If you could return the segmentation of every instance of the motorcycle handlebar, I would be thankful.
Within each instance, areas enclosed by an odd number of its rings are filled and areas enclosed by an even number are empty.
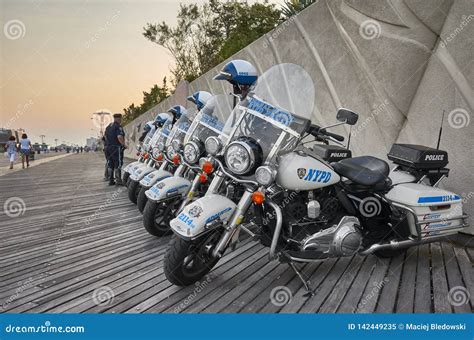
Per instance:
[[[318,126],[319,125],[312,124],[310,127],[309,132],[311,135],[318,139],[322,137],[320,136],[324,136],[331,137],[338,141],[342,142],[344,141],[344,137],[340,135],[326,131],[326,129],[324,129]]]

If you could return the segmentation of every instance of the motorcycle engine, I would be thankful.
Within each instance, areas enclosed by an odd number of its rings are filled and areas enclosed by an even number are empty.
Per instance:
[[[359,228],[360,224],[358,218],[351,216],[344,216],[338,224],[309,236],[301,242],[301,250],[315,253],[318,258],[350,256],[356,253],[359,249],[362,243],[363,238]]]

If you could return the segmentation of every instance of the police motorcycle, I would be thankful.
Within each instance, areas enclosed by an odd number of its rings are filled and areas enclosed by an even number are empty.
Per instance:
[[[137,151],[138,160],[128,164],[123,170],[122,181],[127,187],[130,174],[132,173],[144,163],[149,162],[149,153],[150,147],[159,135],[162,127],[166,126],[172,122],[173,118],[170,114],[166,113],[159,113],[155,118],[155,120],[147,122],[144,126],[144,131],[146,134],[142,142],[136,147]]]
[[[159,181],[168,177],[168,173],[163,173],[162,170],[165,170],[169,163],[165,158],[164,162],[166,163],[161,170],[157,170],[150,173],[141,179],[137,190],[139,190],[137,198],[137,206],[140,212],[143,212],[147,203],[148,199],[145,193],[148,190]],[[206,91],[197,91],[187,98],[187,99],[197,106],[194,108],[189,108],[187,111],[187,117],[194,117],[198,114],[195,110],[201,110],[212,97],[210,93]],[[160,143],[152,150],[156,157],[162,159],[164,158],[163,153],[166,153],[166,143]],[[174,174],[174,169],[179,165],[178,164],[174,165],[175,166],[171,169]],[[175,145],[179,145],[179,140],[176,140]],[[195,124],[195,119],[193,119],[192,124]],[[173,141],[171,141],[171,145],[173,145]]]
[[[382,256],[392,256],[406,247],[438,241],[467,227],[466,216],[462,211],[461,196],[446,190],[416,182],[399,180],[393,184],[389,176],[389,166],[385,161],[371,156],[353,157],[330,164],[304,146],[301,141],[309,135],[318,140],[342,141],[343,137],[328,131],[330,127],[343,124],[354,125],[359,117],[348,109],[339,109],[337,115],[338,123],[324,128],[311,124],[310,119],[313,107],[314,91],[311,78],[301,67],[291,64],[280,64],[271,68],[261,76],[257,85],[245,101],[240,102],[239,107],[243,112],[232,132],[223,157],[212,157],[218,168],[211,187],[228,177],[245,186],[246,190],[237,204],[225,197],[208,190],[205,196],[186,206],[178,216],[169,223],[174,234],[165,255],[164,272],[169,281],[177,285],[190,285],[199,280],[210,271],[228,249],[232,249],[238,240],[238,235],[251,211],[258,216],[257,222],[260,227],[258,237],[261,243],[269,248],[269,258],[289,264],[310,292],[308,284],[294,263],[317,261],[328,258],[376,253]],[[402,167],[413,167],[417,173],[436,169],[440,177],[445,164],[433,149],[395,144],[391,152]],[[428,163],[432,159],[439,159],[434,163]]]
[[[170,233],[169,222],[175,216],[176,212],[180,210],[191,200],[204,194],[212,177],[213,165],[207,161],[204,143],[209,137],[226,139],[223,129],[232,111],[231,98],[226,95],[217,95],[212,97],[199,112],[193,121],[182,144],[174,140],[172,145],[180,164],[174,175],[158,182],[145,192],[148,199],[143,214],[143,221],[145,229],[153,236],[163,236]],[[201,165],[205,170],[201,171]]]
[[[168,176],[168,174],[174,172],[176,167],[171,160],[168,159],[161,154],[163,150],[174,137],[177,132],[179,127],[189,124],[188,112],[182,105],[176,105],[169,109],[169,112],[173,114],[175,118],[162,128],[157,137],[151,142],[147,153],[148,161],[140,165],[129,177],[128,194],[129,200],[133,203],[137,204],[138,197],[141,187],[140,182],[145,176],[158,170],[165,171],[164,176]]]

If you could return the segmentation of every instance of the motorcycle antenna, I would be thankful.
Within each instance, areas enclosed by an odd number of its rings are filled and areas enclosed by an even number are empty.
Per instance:
[[[437,145],[436,149],[439,150],[440,143],[442,134],[444,118],[445,116],[445,111],[443,108],[443,111],[441,123],[440,127],[439,132],[438,138]]]

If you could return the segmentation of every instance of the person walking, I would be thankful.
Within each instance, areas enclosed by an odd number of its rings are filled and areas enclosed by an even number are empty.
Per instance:
[[[123,185],[121,178],[121,169],[123,162],[123,149],[127,148],[125,141],[125,133],[121,125],[122,119],[122,115],[118,113],[113,114],[114,122],[108,125],[105,131],[104,137],[105,137],[106,152],[106,156],[108,164],[109,185]],[[115,180],[113,179],[115,174]]]
[[[10,164],[10,169],[13,169],[13,167],[17,152],[17,145],[15,136],[11,135],[9,138],[8,142],[6,144],[6,150],[7,156],[9,160]]]
[[[26,166],[29,167],[29,156],[31,151],[32,145],[31,147],[31,142],[28,138],[26,133],[23,133],[20,142],[20,150],[22,161],[22,167],[25,168],[25,159],[26,161]]]

